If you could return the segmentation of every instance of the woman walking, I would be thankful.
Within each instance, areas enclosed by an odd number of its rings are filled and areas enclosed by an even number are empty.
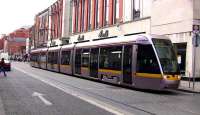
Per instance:
[[[5,64],[4,58],[2,58],[0,62],[0,73],[3,72],[5,77],[7,76],[4,68]]]

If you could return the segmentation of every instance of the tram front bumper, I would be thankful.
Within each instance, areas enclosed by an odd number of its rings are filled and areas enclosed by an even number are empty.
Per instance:
[[[172,89],[178,89],[178,88],[180,84],[180,80],[163,80],[162,84],[163,86],[163,88]]]
[[[180,76],[178,75],[167,75],[165,76],[164,77],[164,78],[162,82],[163,88],[175,89],[179,89],[178,88],[180,84]]]

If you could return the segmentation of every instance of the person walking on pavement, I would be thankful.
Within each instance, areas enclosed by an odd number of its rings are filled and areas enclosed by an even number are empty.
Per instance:
[[[5,77],[7,76],[4,68],[5,64],[4,58],[2,58],[0,62],[0,73],[3,72]]]

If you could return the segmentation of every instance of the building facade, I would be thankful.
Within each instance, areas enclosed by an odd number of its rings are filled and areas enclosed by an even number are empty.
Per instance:
[[[3,35],[0,39],[0,50],[3,51],[4,45],[4,37]]]
[[[47,43],[47,47],[52,45],[61,45],[66,39],[70,43],[85,40],[100,39],[106,37],[118,36],[130,34],[152,34],[165,35],[169,37],[172,41],[174,43],[181,72],[184,76],[189,77],[194,76],[200,78],[200,61],[198,60],[200,56],[200,47],[195,47],[194,42],[194,37],[198,34],[199,30],[194,30],[194,27],[199,27],[200,23],[200,0],[134,0],[58,0],[46,10],[38,15],[39,19],[37,17],[34,26],[38,27],[40,31],[44,28],[38,24],[38,19],[42,20],[41,16],[45,15],[44,17],[48,17],[48,22],[43,22],[44,26],[48,24],[48,33],[48,37],[44,38],[39,37],[40,32],[35,29],[34,36],[35,34],[35,40],[40,41]],[[47,16],[44,14],[49,14]],[[41,35],[45,36],[44,34]]]
[[[80,40],[85,40],[96,39],[100,37],[105,37],[118,36],[126,34],[132,34],[147,33],[147,34],[151,33],[150,22],[151,24],[151,12],[152,0],[149,0],[144,2],[144,0],[72,0],[71,3],[72,11],[71,9],[72,25],[72,36],[70,36],[71,40],[70,42],[74,42]]]
[[[23,28],[19,28],[21,29],[18,29],[8,35],[4,41],[4,52],[8,52],[8,53],[11,57],[18,56],[22,57],[22,56],[26,54],[26,40],[29,36],[29,29]]]
[[[31,36],[32,45],[32,49],[45,47],[50,46],[58,45],[61,44],[62,39],[65,39],[66,36],[69,36],[69,31],[70,25],[69,27],[69,22],[70,14],[69,16],[70,8],[69,10],[70,1],[68,0],[57,0],[56,2],[43,11],[39,13],[35,16],[35,23],[31,30],[32,35]]]

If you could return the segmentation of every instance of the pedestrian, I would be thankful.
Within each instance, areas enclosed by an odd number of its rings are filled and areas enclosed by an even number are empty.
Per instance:
[[[3,57],[0,62],[0,73],[3,72],[5,77],[7,76],[4,68],[5,66],[5,62]]]

